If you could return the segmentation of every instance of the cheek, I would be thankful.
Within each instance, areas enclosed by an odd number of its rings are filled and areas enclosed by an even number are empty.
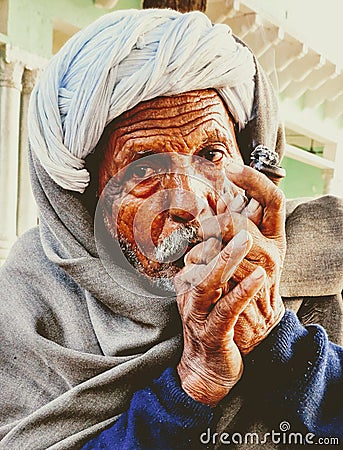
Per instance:
[[[119,211],[115,210],[112,215],[112,219],[115,220],[116,224],[117,235],[119,239],[124,239],[132,245],[134,244],[134,234],[133,229],[134,213],[134,209],[123,206]]]
[[[134,225],[136,213],[140,206],[141,202],[134,198],[133,199],[127,198],[123,201],[122,198],[117,198],[119,199],[113,201],[112,208],[112,222],[116,228],[117,232],[118,238],[123,238],[129,242],[130,244],[134,244]]]
[[[136,198],[144,199],[149,197],[161,189],[161,183],[158,177],[152,177],[145,181],[136,182],[132,181],[127,183],[123,186],[123,190],[126,195],[131,195]]]
[[[165,213],[161,212],[162,208],[159,195],[152,198],[144,199],[130,195],[126,197],[124,201],[120,200],[114,201],[112,209],[112,220],[116,222],[117,233],[119,238],[123,238],[131,244],[134,248],[138,248],[146,257],[151,257],[162,231],[165,218]]]

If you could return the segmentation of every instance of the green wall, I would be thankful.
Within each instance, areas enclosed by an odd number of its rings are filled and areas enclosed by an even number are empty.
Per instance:
[[[76,28],[81,28],[87,25],[105,13],[118,9],[140,8],[141,0],[119,0],[115,8],[109,10],[95,7],[93,0],[8,0],[8,11],[7,34],[9,42],[13,45],[29,52],[46,58],[50,57],[52,53],[53,21],[57,20],[65,22]]]
[[[324,181],[322,177],[322,170],[318,168],[304,164],[304,163],[285,157],[282,162],[282,166],[286,169],[287,174],[285,179],[280,184],[281,189],[283,190],[287,198],[308,197],[318,196],[319,195],[324,194]]]

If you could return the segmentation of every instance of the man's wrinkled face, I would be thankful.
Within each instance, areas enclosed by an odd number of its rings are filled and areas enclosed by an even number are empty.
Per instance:
[[[243,163],[236,142],[233,123],[219,95],[213,90],[201,90],[170,97],[160,97],[141,103],[112,122],[107,128],[108,138],[100,171],[99,184],[105,224],[112,237],[118,240],[125,255],[133,266],[162,287],[171,288],[173,276],[183,267],[183,255],[197,242],[197,230],[201,221],[217,213],[218,198],[234,196],[238,191],[225,176],[225,166],[232,160]]]

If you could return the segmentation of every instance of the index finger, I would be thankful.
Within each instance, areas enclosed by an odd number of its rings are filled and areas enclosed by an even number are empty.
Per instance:
[[[218,289],[223,287],[232,276],[243,259],[250,249],[252,244],[251,236],[244,230],[243,230],[235,236],[223,249],[206,267],[207,276],[194,287],[193,306],[200,311],[208,310],[209,305],[213,303],[213,297],[209,303],[209,300],[209,292],[214,291],[218,291]]]
[[[242,165],[232,162],[226,166],[227,177],[238,186],[244,189],[247,195],[258,201],[262,206],[264,210],[260,228],[263,234],[267,237],[274,238],[279,237],[284,235],[285,216],[285,198],[283,193],[267,176],[248,166]]]

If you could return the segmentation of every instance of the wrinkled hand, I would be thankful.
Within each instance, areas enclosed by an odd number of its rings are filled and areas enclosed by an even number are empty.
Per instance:
[[[241,212],[237,206],[239,198],[233,202],[237,205],[228,212],[223,205],[219,205],[218,215],[205,221],[202,225],[201,237],[205,240],[217,235],[219,227],[224,244],[229,241],[240,229],[246,229],[251,234],[253,243],[249,251],[231,278],[229,283],[228,290],[239,283],[258,266],[265,268],[266,276],[263,287],[248,304],[235,324],[234,338],[235,342],[242,354],[246,354],[259,344],[280,321],[284,313],[284,306],[279,293],[279,280],[286,249],[285,228],[285,201],[282,192],[264,175],[249,167],[232,164],[229,168],[228,176],[236,185],[245,190],[246,194],[252,198],[248,206],[241,208]]]
[[[178,371],[183,389],[193,398],[198,401],[209,405],[214,406],[225,396],[241,377],[243,366],[240,352],[234,341],[234,328],[240,315],[265,282],[265,271],[259,267],[250,274],[242,279],[230,292],[224,293],[227,283],[242,262],[244,257],[251,248],[252,242],[251,236],[243,230],[236,236],[220,251],[221,242],[214,238],[210,238],[195,246],[185,259],[185,266],[175,278],[178,305],[183,324],[184,342],[183,353],[178,367]]]

